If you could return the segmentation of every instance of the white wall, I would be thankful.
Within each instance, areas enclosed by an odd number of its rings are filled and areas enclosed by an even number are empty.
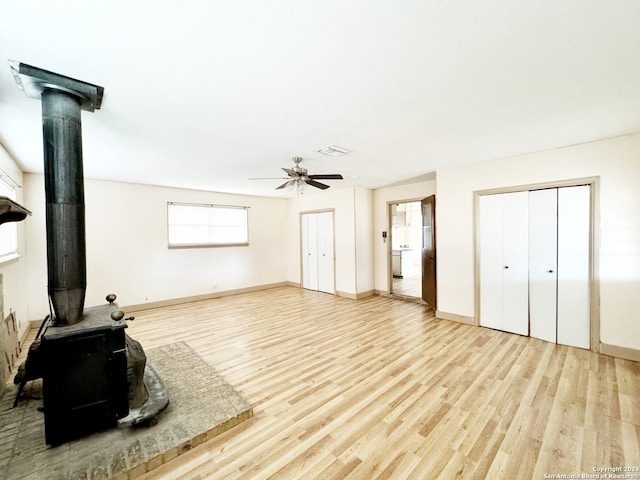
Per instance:
[[[637,320],[640,309],[640,205],[640,134],[637,134],[532,154],[437,171],[438,190],[437,201],[438,289],[438,311],[475,318],[474,303],[474,221],[473,213],[474,191],[595,176],[600,176],[600,301],[601,341],[606,344],[636,349],[640,349],[640,324]]]
[[[25,235],[25,227],[33,218],[28,216],[25,220],[17,223],[18,239],[18,258],[4,263],[0,265],[0,271],[3,277],[3,289],[2,293],[4,301],[4,316],[8,315],[10,310],[14,310],[19,326],[19,334],[24,333],[29,326],[27,299],[24,293],[26,289],[27,275],[27,265],[25,259],[26,248]],[[8,175],[14,181],[21,185],[23,184],[23,175],[21,170],[1,144],[0,147],[0,175]],[[30,210],[30,206],[25,204],[24,193],[24,188],[16,188],[16,201]],[[12,183],[10,179],[8,183]]]
[[[388,204],[422,199],[436,193],[436,178],[415,183],[377,189],[373,193],[373,226],[375,285],[375,290],[388,293],[389,259],[390,252],[388,248],[389,234]],[[382,231],[387,231],[387,243],[382,237]],[[439,228],[439,219],[436,217],[436,229]],[[439,199],[436,195],[436,206]]]
[[[327,190],[320,193],[309,194],[289,199],[288,204],[287,234],[288,240],[288,280],[297,284],[301,283],[300,254],[300,213],[326,210],[334,210],[334,215],[336,292],[350,296],[368,292],[372,283],[373,271],[367,264],[371,247],[366,245],[370,240],[371,223],[370,190],[348,188]]]
[[[373,190],[362,188],[357,188],[354,190],[355,196],[355,207],[354,218],[356,242],[355,251],[356,273],[356,291],[358,294],[369,293],[373,293],[374,289],[374,261],[373,244],[374,240],[373,223]]]
[[[93,180],[85,180],[87,259],[87,293],[85,306],[103,304],[105,295],[111,292],[117,293],[119,305],[134,305],[286,282],[286,233],[284,228],[286,215],[286,200]],[[167,249],[167,206],[168,201],[249,206],[249,246],[183,249]],[[48,313],[47,296],[45,214],[44,184],[42,175],[25,174],[24,178],[29,207],[34,211],[27,225],[28,247],[28,315],[30,320],[40,319]]]
[[[333,209],[335,213],[336,259],[336,291],[355,295],[371,290],[387,291],[388,251],[380,233],[388,229],[387,203],[423,198],[436,192],[436,180],[431,180],[370,191],[366,189],[337,189],[286,200],[86,180],[88,272],[87,306],[102,303],[107,292],[116,292],[122,305],[138,304],[290,281],[300,284],[300,241],[299,216],[301,212]],[[437,171],[438,311],[474,318],[474,240],[473,191],[596,176],[600,176],[600,259],[601,339],[603,343],[640,350],[640,322],[636,321],[640,303],[640,188],[640,134],[505,159]],[[0,266],[5,285],[5,310],[13,308],[22,322],[40,319],[48,312],[46,288],[46,257],[43,179],[41,175],[25,174],[23,204],[34,212],[21,226],[29,240],[25,251],[24,234],[19,241],[24,257],[12,263]],[[250,205],[250,247],[168,250],[166,244],[166,201]],[[22,175],[9,157],[0,150],[0,167],[11,170],[18,182]]]

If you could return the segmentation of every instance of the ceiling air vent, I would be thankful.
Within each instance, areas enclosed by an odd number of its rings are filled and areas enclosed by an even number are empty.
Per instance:
[[[352,151],[346,148],[335,145],[328,145],[316,151],[329,156],[341,156],[346,154]]]

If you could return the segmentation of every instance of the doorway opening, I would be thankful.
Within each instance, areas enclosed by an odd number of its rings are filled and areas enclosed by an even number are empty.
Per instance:
[[[389,291],[391,295],[413,300],[417,300],[428,305],[433,309],[437,309],[436,252],[436,203],[435,194],[419,200],[389,203],[389,229],[390,233],[389,250]]]
[[[391,260],[391,278],[390,293],[409,297],[422,298],[422,272],[421,259],[422,237],[422,213],[420,200],[410,202],[400,202],[390,204]]]

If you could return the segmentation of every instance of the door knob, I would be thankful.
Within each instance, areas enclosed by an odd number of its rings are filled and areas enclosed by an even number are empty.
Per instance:
[[[548,270],[547,273],[553,273],[553,270]]]
[[[509,269],[509,266],[504,266],[504,269]]]

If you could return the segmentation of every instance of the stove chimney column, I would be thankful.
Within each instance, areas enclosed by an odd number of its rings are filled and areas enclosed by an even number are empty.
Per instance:
[[[59,326],[74,325],[82,320],[86,287],[86,256],[83,163],[81,129],[81,110],[92,112],[100,108],[104,91],[102,87],[22,63],[10,61],[11,70],[18,85],[29,97],[41,100],[42,110],[46,212],[48,291],[55,314],[55,324]]]
[[[42,110],[47,237],[48,291],[55,313],[56,325],[72,325],[78,323],[82,317],[86,287],[86,262],[85,217],[80,102],[76,97],[62,91],[45,88],[42,93]]]

